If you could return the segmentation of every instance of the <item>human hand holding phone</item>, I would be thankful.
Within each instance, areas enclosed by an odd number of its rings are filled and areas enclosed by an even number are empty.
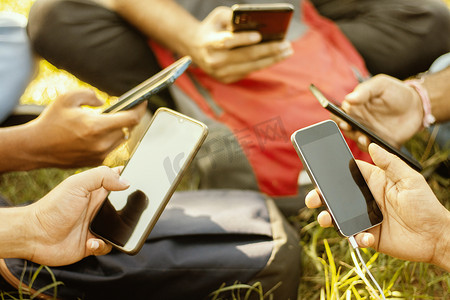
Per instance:
[[[232,33],[231,28],[232,12],[231,8],[225,7],[218,7],[211,12],[199,25],[195,32],[194,36],[187,47],[186,53],[192,57],[194,62],[205,72],[219,81],[226,83],[231,83],[242,79],[252,72],[266,68],[290,56],[293,52],[290,42],[286,41],[278,41],[261,43],[261,34],[256,31],[247,31]]]
[[[261,42],[282,40],[285,38],[294,10],[293,4],[285,3],[271,3],[269,4],[236,4],[232,6],[233,15],[232,18],[232,28],[233,32],[256,31],[261,34]]]
[[[130,185],[119,177],[120,168],[111,169],[105,166],[101,166],[73,175],[62,182],[41,199],[28,206],[14,208],[26,212],[21,219],[26,229],[26,235],[23,239],[18,238],[17,242],[25,243],[25,247],[18,247],[14,250],[26,249],[26,253],[16,253],[10,257],[17,257],[28,259],[36,263],[52,266],[67,265],[76,262],[89,255],[104,255],[110,251],[112,247],[89,232],[88,227],[98,206],[103,202],[108,192],[126,189]]]
[[[130,110],[114,114],[100,114],[96,111],[82,108],[83,105],[99,106],[104,103],[97,98],[92,90],[81,90],[61,95],[44,110],[38,118],[24,125],[30,130],[28,134],[29,138],[26,146],[30,151],[32,161],[28,163],[30,167],[55,167],[70,168],[83,166],[93,166],[101,164],[107,155],[124,141],[124,135],[122,128],[126,127],[130,130],[137,125],[146,112],[146,105],[142,104]]]
[[[356,240],[360,247],[371,247],[380,252],[405,260],[426,262],[435,264],[449,270],[448,257],[448,246],[450,237],[448,228],[450,228],[450,213],[438,200],[422,175],[412,169],[400,159],[372,142],[369,147],[369,152],[375,165],[360,161],[356,161],[375,199],[383,212],[384,220],[382,224],[356,235]],[[306,196],[305,203],[308,208],[317,208],[323,205],[319,191],[313,190]],[[319,224],[323,227],[333,226],[331,216],[328,211],[322,211],[318,217]]]
[[[130,182],[130,186],[127,190],[110,192],[107,199],[98,210],[90,226],[91,232],[96,236],[101,238],[118,249],[128,254],[136,254],[141,248],[150,232],[156,223],[184,174],[206,137],[208,128],[202,123],[172,110],[160,107],[155,113],[146,131],[132,153],[121,174],[126,180]]]
[[[397,79],[386,75],[377,75],[372,78],[358,85],[354,90],[345,97],[341,107],[346,112],[353,117],[362,121],[377,134],[397,148],[399,148],[416,133],[422,128],[423,113],[422,102],[417,92],[412,87]],[[351,124],[338,122],[340,128],[345,131],[348,136],[356,141],[359,141],[359,145],[366,149],[371,141],[359,132],[351,129]]]
[[[361,123],[354,118],[348,114],[337,105],[329,101],[317,87],[311,84],[309,88],[310,90],[322,106],[329,111],[336,117],[341,118],[336,122],[342,123],[341,120],[345,120],[350,125],[352,129],[357,130],[367,136],[371,141],[376,143],[385,149],[394,154],[398,156],[402,159],[417,171],[421,171],[422,167],[419,162],[412,157],[404,153],[384,140],[365,125]],[[350,135],[349,137],[355,138],[355,136]]]
[[[331,215],[338,231],[342,236],[351,237],[383,222],[383,216],[361,173],[349,148],[336,123],[331,120],[327,120],[298,130],[292,134],[291,140],[312,182],[320,192],[323,200]]]

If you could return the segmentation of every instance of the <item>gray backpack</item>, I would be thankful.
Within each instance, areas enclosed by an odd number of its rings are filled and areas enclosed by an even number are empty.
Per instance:
[[[79,262],[68,266],[49,268],[55,279],[44,267],[31,285],[31,293],[50,284],[55,280],[64,283],[57,286],[57,298],[66,299],[213,299],[215,295],[222,299],[232,298],[231,293],[245,296],[248,291],[253,299],[260,299],[256,291],[252,292],[247,288],[235,289],[231,292],[212,293],[222,287],[238,286],[236,283],[252,286],[259,281],[264,292],[270,291],[274,299],[296,299],[300,275],[300,248],[297,234],[279,211],[273,200],[255,191],[229,190],[180,191],[175,193],[141,251],[133,257],[113,250],[110,254],[98,257],[90,256]],[[19,281],[26,265],[26,270],[23,277],[22,289],[27,289],[31,283],[32,275],[40,266],[21,259],[5,259],[0,262],[0,273],[11,286],[1,286],[2,290],[10,292],[19,287]],[[44,292],[49,297],[54,295],[54,289],[50,288]]]

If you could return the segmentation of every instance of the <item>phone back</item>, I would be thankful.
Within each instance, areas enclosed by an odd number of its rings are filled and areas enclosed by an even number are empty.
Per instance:
[[[247,5],[243,4],[241,5],[237,4],[232,7],[233,12],[232,23],[232,27],[234,32],[254,30],[260,32],[262,36],[262,41],[280,40],[284,39],[290,23],[293,13],[293,5],[287,4],[269,4],[253,5],[249,4]]]

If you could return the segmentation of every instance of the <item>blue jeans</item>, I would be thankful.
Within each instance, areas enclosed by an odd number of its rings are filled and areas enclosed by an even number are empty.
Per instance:
[[[33,71],[33,58],[26,32],[26,18],[20,15],[12,13],[0,12],[0,122],[4,121],[18,104],[21,96],[25,90],[31,79]]]

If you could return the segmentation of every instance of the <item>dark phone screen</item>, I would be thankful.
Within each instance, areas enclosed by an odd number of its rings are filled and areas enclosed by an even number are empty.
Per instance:
[[[374,226],[382,221],[382,214],[361,173],[346,143],[334,122],[329,121],[299,132],[295,136],[295,141],[298,146],[312,178],[318,187],[324,199],[325,200],[339,230],[346,236],[350,236]]]
[[[172,192],[181,171],[185,169],[188,163],[193,157],[205,134],[205,128],[200,124],[163,110],[157,113],[144,136],[126,165],[121,176],[132,184],[127,190],[110,192],[108,196],[91,224],[92,232],[121,247],[126,251],[132,251],[138,246],[149,227],[154,225]]]

